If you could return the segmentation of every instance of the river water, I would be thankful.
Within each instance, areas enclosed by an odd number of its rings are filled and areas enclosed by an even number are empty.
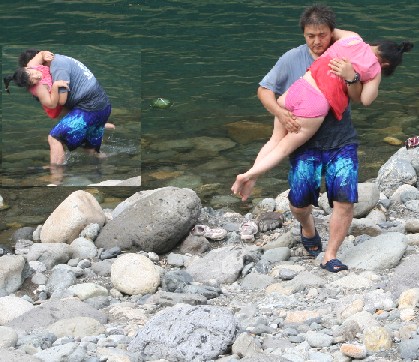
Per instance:
[[[102,150],[109,155],[106,160],[95,160],[78,151],[71,154],[58,191],[46,186],[50,181],[50,173],[41,166],[48,164],[49,153],[46,137],[54,122],[45,116],[39,104],[23,89],[12,87],[11,94],[2,93],[2,187],[0,193],[11,208],[0,212],[0,229],[41,223],[65,195],[88,184],[111,179],[122,179],[142,175],[142,190],[169,185],[194,188],[205,203],[216,207],[227,206],[244,211],[251,206],[252,200],[243,204],[231,196],[229,190],[236,174],[248,168],[271,131],[272,118],[261,105],[256,96],[257,84],[286,50],[302,44],[304,40],[298,25],[299,14],[311,2],[299,1],[202,1],[198,0],[168,1],[4,1],[0,4],[2,57],[2,75],[13,73],[18,54],[27,47],[47,49],[79,59],[91,69],[109,94],[113,105],[112,119],[117,127],[115,131],[106,131]],[[367,42],[386,37],[397,41],[410,40],[416,44],[394,76],[383,80],[378,99],[369,108],[353,105],[353,119],[360,137],[360,181],[375,177],[379,168],[399,147],[385,141],[385,137],[394,137],[403,142],[408,136],[419,134],[419,96],[418,78],[419,2],[403,0],[397,2],[349,0],[333,2],[339,27],[359,32]],[[255,191],[255,198],[272,197],[287,189],[287,162],[262,177]],[[99,188],[105,200],[124,198],[140,188]],[[160,97],[169,99],[174,105],[165,109],[151,108],[152,101]]]

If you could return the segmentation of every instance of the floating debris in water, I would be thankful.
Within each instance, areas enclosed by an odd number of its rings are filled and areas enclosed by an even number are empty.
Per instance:
[[[149,105],[153,108],[164,109],[171,107],[173,104],[174,103],[170,100],[165,98],[158,98],[154,100],[153,100],[151,104]]]

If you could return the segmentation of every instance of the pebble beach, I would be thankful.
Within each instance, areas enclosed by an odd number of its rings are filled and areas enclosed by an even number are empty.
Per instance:
[[[46,220],[42,220],[37,227],[22,227],[11,235],[11,248],[1,247],[0,254],[0,361],[298,361],[412,361],[419,360],[419,204],[417,180],[419,169],[419,150],[400,148],[379,170],[377,177],[359,185],[359,201],[355,208],[354,219],[337,257],[350,268],[334,274],[320,268],[322,253],[316,258],[309,257],[300,241],[299,225],[288,210],[287,190],[272,198],[262,199],[249,213],[241,214],[225,207],[216,208],[205,206],[193,190],[171,186],[134,193],[112,208],[99,203],[91,192],[76,189],[57,205]],[[327,242],[331,210],[323,193],[313,214],[325,249]],[[257,226],[249,234],[249,223]],[[3,204],[14,201],[1,198]]]

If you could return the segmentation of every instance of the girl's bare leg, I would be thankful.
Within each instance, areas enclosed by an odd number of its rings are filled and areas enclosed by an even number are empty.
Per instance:
[[[324,117],[308,118],[303,118],[297,117],[297,121],[302,127],[298,133],[287,133],[278,143],[274,149],[273,149],[261,159],[256,162],[251,169],[244,174],[250,179],[256,178],[260,175],[273,168],[309,139],[313,136],[323,122]]]

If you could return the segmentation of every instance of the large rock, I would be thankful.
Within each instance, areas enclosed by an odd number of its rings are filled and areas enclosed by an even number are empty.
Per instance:
[[[127,350],[140,352],[144,360],[156,359],[166,359],[172,361],[206,361],[215,359],[221,354],[228,351],[229,346],[233,343],[236,335],[237,325],[232,312],[227,308],[212,306],[191,306],[183,304],[179,304],[173,307],[167,308],[158,313],[142,327],[129,345]]]
[[[24,299],[12,296],[6,296],[0,298],[0,325],[5,325],[14,319],[24,314],[34,308],[32,304]]]
[[[27,333],[37,328],[44,328],[51,324],[52,324],[61,319],[72,318],[77,316],[94,318],[103,324],[107,322],[107,316],[102,312],[97,310],[79,299],[74,297],[57,300],[49,300],[40,305],[35,307],[6,324],[8,326],[15,329],[19,333]]]
[[[5,348],[14,347],[16,344],[18,340],[18,335],[12,328],[8,327],[0,326],[0,349]],[[0,354],[1,356],[1,351]]]
[[[389,276],[387,283],[386,289],[390,290],[394,297],[399,297],[402,292],[414,288],[419,288],[419,281],[417,277],[419,274],[419,254],[407,255]]]
[[[358,202],[354,206],[354,218],[360,218],[365,217],[377,204],[379,200],[380,196],[380,192],[377,183],[358,183]]]
[[[17,255],[5,255],[0,258],[0,297],[3,297],[15,292],[19,289],[23,282],[23,271],[25,264],[25,260],[23,256]]]
[[[377,204],[379,200],[380,194],[377,184],[373,183],[358,183],[357,187],[358,191],[358,202],[354,204],[354,218],[360,218],[365,217]],[[327,197],[327,193],[325,192],[320,195],[319,200],[319,205],[327,214],[331,214],[333,210],[330,206]]]
[[[7,362],[17,361],[22,362],[40,362],[45,361],[38,358],[32,355],[26,353],[20,350],[12,350],[4,348],[0,348],[0,352],[1,360]]]
[[[212,250],[202,258],[198,258],[193,261],[187,266],[186,271],[188,273],[193,277],[194,281],[205,283],[210,283],[215,282],[218,284],[235,282],[240,274],[244,266],[244,258],[248,253],[247,249],[237,248],[233,246],[228,246]]]
[[[341,257],[343,262],[351,268],[357,268],[367,270],[384,270],[392,268],[398,265],[407,248],[407,239],[405,235],[397,232],[389,232],[366,240],[354,247],[350,248],[343,252]]]
[[[52,333],[59,338],[66,336],[81,337],[89,336],[94,335],[98,335],[105,332],[105,328],[97,319],[89,317],[74,317],[70,318],[62,319],[48,326],[46,329]]]
[[[92,223],[96,223],[103,227],[106,220],[105,214],[97,201],[90,193],[80,190],[78,190],[69,195],[53,212],[44,223],[40,234],[41,242],[46,243],[70,243],[79,236],[80,232],[88,225]]]
[[[132,247],[145,251],[160,253],[165,253],[172,249],[187,235],[190,230],[197,222],[201,208],[201,204],[200,200],[194,191],[190,189],[181,189],[173,187],[164,187],[153,192],[139,193],[138,200],[127,205],[114,219],[107,223],[100,233],[95,242],[97,247],[108,249],[112,247],[117,246],[124,250]]]
[[[380,190],[382,192],[388,197],[389,197],[401,186],[405,184],[412,185],[416,185],[417,181],[417,174],[413,164],[415,158],[419,157],[419,150],[416,149],[408,150],[401,148],[382,166],[378,172],[377,183]]]
[[[151,294],[155,292],[160,283],[160,273],[152,262],[146,257],[142,255],[131,253],[120,256],[112,265],[111,270],[111,281],[116,289],[124,293],[132,295],[138,294],[142,295],[147,294]]]

